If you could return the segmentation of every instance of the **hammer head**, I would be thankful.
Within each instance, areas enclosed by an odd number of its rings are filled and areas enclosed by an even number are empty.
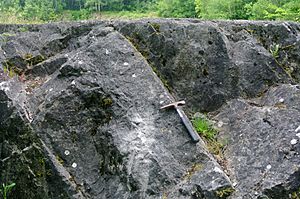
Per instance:
[[[183,100],[181,101],[179,101],[171,103],[167,105],[161,107],[160,109],[163,109],[172,107],[176,108],[178,106],[186,104],[185,103],[185,101]]]

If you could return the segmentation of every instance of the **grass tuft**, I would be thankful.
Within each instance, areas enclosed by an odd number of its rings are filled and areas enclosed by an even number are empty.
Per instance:
[[[225,145],[217,140],[218,131],[214,127],[212,122],[206,118],[206,116],[201,114],[197,114],[192,121],[193,125],[195,129],[199,134],[204,139],[207,144],[207,147],[210,152],[215,155],[221,158],[222,160],[223,156],[223,150]]]
[[[208,140],[214,140],[216,138],[217,134],[218,133],[216,129],[214,129],[213,125],[211,123],[207,118],[203,117],[195,117],[192,121],[194,126],[196,130],[200,135]]]
[[[13,183],[9,184],[2,184],[2,189],[0,189],[1,194],[2,192],[3,199],[7,199],[7,197],[9,193],[12,189],[15,185],[16,187],[16,183]]]
[[[276,59],[280,56],[279,55],[280,45],[278,44],[274,44],[272,45],[271,45],[269,50],[275,60]]]

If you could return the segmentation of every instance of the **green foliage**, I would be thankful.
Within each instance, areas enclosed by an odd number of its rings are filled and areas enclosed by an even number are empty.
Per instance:
[[[56,157],[57,162],[61,164],[62,165],[64,165],[64,160],[58,155],[54,156]]]
[[[129,13],[128,12],[132,12],[132,18],[137,18],[139,14],[143,13],[143,17],[150,16],[146,14],[148,13],[152,14],[156,9],[156,0],[50,0],[2,0],[0,3],[0,22],[18,23],[22,23],[24,20],[37,22],[44,21],[72,20],[92,19],[92,17],[99,18],[98,14],[102,15],[101,14],[105,12],[110,12],[110,14],[118,12],[119,17],[122,13],[123,11],[128,17]],[[96,13],[96,15],[92,15],[92,13]],[[7,18],[9,19],[7,22]]]
[[[0,0],[0,23],[24,23],[23,20],[38,22],[48,21],[67,20],[97,19],[106,17],[109,12],[109,18],[128,18],[153,17],[153,13],[158,12],[160,17],[189,18],[198,17],[204,19],[242,19],[265,20],[285,20],[300,21],[300,0],[184,0],[96,0]]]
[[[220,157],[223,157],[223,152],[224,144],[218,141],[217,138],[218,132],[214,127],[212,123],[203,115],[196,115],[192,121],[193,125],[195,129],[201,136],[201,137],[205,138],[205,140],[207,144],[208,149],[211,153]]]
[[[1,1],[0,2],[0,10],[1,12],[5,11],[9,11],[16,10],[19,8],[19,0],[3,0]]]
[[[105,5],[107,5],[107,1],[101,0],[86,0],[85,5],[88,9],[89,7],[89,10],[93,10],[99,12],[103,9],[100,8]]]
[[[107,108],[111,106],[113,102],[111,98],[108,97],[103,99],[102,98],[101,103],[102,107]]]
[[[25,3],[25,5],[23,9],[22,16],[26,19],[40,19],[44,21],[51,21],[56,19],[55,11],[53,6],[52,1],[44,0],[26,0]]]
[[[198,133],[200,134],[204,137],[209,140],[214,140],[217,134],[217,132],[213,127],[209,120],[204,117],[195,117],[192,121],[193,125]]]
[[[9,37],[16,36],[16,34],[7,32],[5,32],[0,35],[4,37]]]
[[[122,11],[118,12],[114,11],[104,11],[100,13],[102,14],[93,14],[93,18],[98,19],[104,19],[102,18],[109,19],[132,19],[147,18],[151,17],[152,18],[156,18],[158,17],[156,12],[151,12],[143,13],[135,11]]]
[[[163,17],[175,17],[179,18],[186,17],[194,17],[196,16],[196,12],[195,7],[194,0],[187,0],[183,1],[181,0],[159,0],[158,3],[158,7],[159,15]]]
[[[206,19],[242,19],[265,20],[290,20],[299,21],[300,17],[300,0],[255,0],[257,1],[249,0],[195,0],[196,8],[197,13],[198,17]]]
[[[224,188],[220,190],[216,191],[216,196],[217,194],[218,198],[226,198],[230,196],[230,195],[236,190],[231,187],[226,187],[228,188]]]
[[[13,71],[15,70],[10,69],[8,73],[8,75],[11,79],[12,78],[17,74]]]
[[[269,50],[273,57],[276,59],[279,57],[279,53],[280,45],[278,44],[274,44],[272,45],[271,45]]]
[[[29,30],[29,28],[25,26],[18,28],[18,31],[21,32],[28,32]]]
[[[252,1],[250,0],[195,0],[197,15],[198,13],[198,17],[206,19],[247,19],[248,17],[245,6],[248,3]]]
[[[71,16],[67,18],[70,18],[68,19],[75,20],[82,20],[89,19],[91,16],[91,11],[89,10],[82,9],[84,10],[73,10],[66,12],[65,13],[65,14],[69,14]]]
[[[291,199],[300,199],[300,194],[296,192],[293,192],[291,195]]]
[[[291,198],[292,199],[300,199],[300,187],[299,189],[293,192],[292,191]]]
[[[16,74],[13,68],[14,67],[9,67],[7,63],[5,64],[7,65],[3,66],[3,70],[4,74],[6,74],[8,77],[13,78],[15,75],[16,77]]]
[[[300,17],[300,0],[285,0],[281,1],[269,0],[258,0],[256,3],[247,5],[248,12],[250,15],[249,19],[273,20],[290,20],[299,21]]]
[[[9,193],[16,184],[14,183],[10,183],[12,184],[2,184],[2,189],[0,191],[2,193],[3,199],[7,199],[7,197]]]

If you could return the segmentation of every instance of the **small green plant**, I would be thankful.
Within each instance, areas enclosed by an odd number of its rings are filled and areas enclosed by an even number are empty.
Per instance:
[[[5,33],[0,34],[0,42],[7,43],[9,39],[9,37],[15,36],[15,34],[10,34],[12,33],[3,32]]]
[[[275,59],[279,57],[279,55],[280,45],[278,44],[274,44],[272,45],[271,45],[269,50],[272,55]]]
[[[300,199],[300,187],[298,190],[294,191],[291,195],[291,199]]]
[[[13,78],[16,74],[14,70],[13,71],[12,67],[10,67],[7,65],[5,66],[3,66],[3,72],[9,76],[11,78]]]
[[[8,74],[10,78],[13,78],[16,74],[13,69],[10,69]]]
[[[110,107],[111,106],[113,102],[111,98],[107,97],[107,98],[102,99],[101,104],[103,107]]]
[[[5,32],[1,34],[1,36],[6,37],[11,37],[16,36],[16,34],[7,32]]]
[[[195,128],[197,132],[205,138],[209,140],[214,140],[217,134],[217,130],[213,128],[213,127],[210,121],[204,117],[195,117],[192,121]]]
[[[220,198],[226,198],[232,194],[232,193],[236,190],[231,187],[228,187],[217,191],[216,190],[216,195]]]
[[[58,155],[56,155],[56,159],[58,162],[59,163],[62,165],[64,165],[64,160]]]
[[[29,28],[25,26],[23,26],[17,29],[19,30],[17,31],[22,32],[28,32],[29,30]]]
[[[14,183],[8,184],[4,184],[3,182],[2,187],[2,189],[0,191],[2,193],[3,199],[7,199],[7,196],[12,189],[16,184]]]
[[[8,68],[5,66],[3,66],[3,71],[5,74],[8,73]]]
[[[223,150],[225,145],[218,141],[217,138],[218,132],[214,127],[211,121],[210,121],[203,115],[198,115],[197,117],[196,115],[192,121],[192,122],[195,129],[205,140],[206,141],[208,150],[213,154],[221,158],[223,158]]]

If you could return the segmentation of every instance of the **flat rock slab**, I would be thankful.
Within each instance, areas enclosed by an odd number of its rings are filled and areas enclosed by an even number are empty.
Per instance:
[[[247,100],[237,99],[230,102],[226,106],[221,109],[219,114],[214,118],[223,124],[221,130],[220,139],[227,140],[228,144],[225,155],[227,158],[229,170],[232,172],[232,179],[236,185],[236,190],[235,195],[231,198],[277,198],[288,199],[299,195],[300,179],[299,169],[300,161],[299,157],[300,149],[299,145],[300,135],[300,108],[299,104],[300,100],[300,90],[298,85],[283,85],[272,88],[259,99],[251,100]]]

